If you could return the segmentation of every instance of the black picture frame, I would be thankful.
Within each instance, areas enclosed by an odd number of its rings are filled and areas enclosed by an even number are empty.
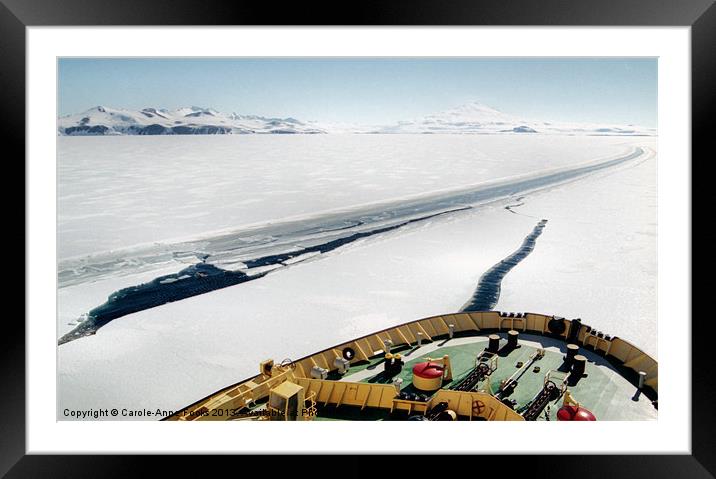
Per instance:
[[[692,179],[703,182],[693,172],[698,158],[702,163],[710,160],[706,155],[713,148],[712,133],[716,79],[714,56],[716,49],[716,8],[711,0],[604,0],[599,2],[582,0],[489,0],[456,0],[437,2],[433,0],[340,2],[315,1],[286,3],[213,0],[198,2],[190,0],[61,0],[0,0],[0,103],[4,150],[15,152],[5,156],[5,163],[23,164],[26,137],[17,134],[25,116],[25,29],[30,26],[137,25],[458,25],[691,26],[692,110]],[[691,316],[692,342],[692,392],[684,391],[684,401],[692,400],[691,455],[645,455],[587,456],[498,458],[464,463],[480,474],[503,474],[508,463],[511,470],[519,463],[527,469],[525,473],[586,477],[713,477],[716,472],[716,414],[713,364],[708,315],[690,315],[703,302],[684,306],[684,314]],[[145,456],[143,462],[127,456],[25,455],[25,330],[2,335],[0,353],[0,474],[9,477],[78,477],[131,476],[146,471],[147,463],[163,459]],[[207,461],[169,460],[186,472],[205,470]],[[352,457],[344,460],[340,469],[357,471],[365,467],[365,459]],[[521,439],[504,447],[518,454]],[[232,467],[241,470],[234,458],[224,458],[224,463],[232,462]],[[12,201],[6,192],[6,205],[17,204],[16,192]],[[709,232],[703,239],[713,242],[715,236]],[[555,444],[555,453],[559,453],[559,444]]]

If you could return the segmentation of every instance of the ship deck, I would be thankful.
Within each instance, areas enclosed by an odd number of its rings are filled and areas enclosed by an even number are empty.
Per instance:
[[[224,388],[182,409],[166,420],[227,420],[270,419],[365,420],[446,419],[498,421],[533,420],[555,420],[563,404],[579,405],[579,419],[613,420],[653,420],[657,419],[658,365],[654,359],[629,342],[593,329],[580,321],[535,313],[508,313],[496,311],[478,311],[434,316],[405,323],[351,340],[293,361],[287,359],[276,365],[271,358],[261,363],[259,374]],[[415,390],[412,368],[429,357],[438,364],[416,381],[423,387],[440,388],[432,393]],[[402,368],[391,367],[390,374],[385,371],[386,348],[394,357],[400,353]],[[517,347],[509,347],[508,336],[517,340]],[[575,360],[568,363],[565,358],[569,349]],[[443,361],[451,367],[441,374]],[[576,407],[561,413],[574,414]],[[270,408],[267,403],[271,397],[275,401]],[[489,348],[491,334],[497,334]]]
[[[585,375],[576,382],[570,377],[569,391],[578,402],[594,413],[598,420],[655,420],[658,413],[651,400],[623,375],[625,371],[619,370],[604,357],[581,347],[579,353],[587,358]],[[448,354],[452,366],[453,380],[443,382],[442,389],[449,389],[459,383],[475,366],[477,355],[487,347],[488,337],[483,335],[469,335],[461,337],[457,336],[417,346],[390,349],[392,353],[400,353],[405,363],[400,373],[392,377],[386,376],[383,370],[383,354],[376,355],[367,362],[352,365],[344,375],[340,376],[334,372],[328,377],[332,380],[389,384],[395,376],[403,380],[401,391],[420,393],[412,384],[412,367],[428,357],[436,359]],[[501,333],[500,349],[497,354],[497,368],[489,378],[489,385],[482,381],[478,384],[478,389],[489,389],[494,395],[499,389],[500,383],[514,374],[521,364],[526,364],[538,349],[544,349],[545,355],[530,365],[518,379],[516,388],[507,398],[516,401],[515,410],[519,412],[542,389],[546,373],[552,370],[551,376],[555,383],[560,384],[568,369],[565,363],[566,345],[563,341],[544,336],[520,334],[519,347],[514,349],[506,348],[506,333]],[[378,420],[405,419],[405,412],[390,412],[386,410],[362,410],[356,407],[317,404],[317,420]],[[537,420],[556,420],[556,414],[563,401],[561,397],[549,403]]]

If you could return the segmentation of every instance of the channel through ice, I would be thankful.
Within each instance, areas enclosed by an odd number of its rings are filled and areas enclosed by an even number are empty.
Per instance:
[[[496,310],[527,311],[581,318],[585,324],[631,341],[656,356],[656,137],[636,136],[335,134],[331,135],[282,135],[58,137],[58,340],[87,321],[87,313],[106,302],[113,293],[158,279],[164,287],[187,280],[186,268],[211,267],[257,278],[119,316],[89,335],[60,345],[58,351],[58,409],[100,407],[109,403],[129,408],[180,408],[220,388],[254,374],[259,362],[266,358],[300,357],[350,338],[421,317],[458,311],[471,298],[482,275],[516,251],[542,218],[548,220],[531,252],[502,278]]]

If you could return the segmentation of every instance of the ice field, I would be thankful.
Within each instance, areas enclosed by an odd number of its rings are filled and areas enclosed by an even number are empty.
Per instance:
[[[466,186],[521,174],[573,165],[618,153],[632,138],[617,137],[485,135],[191,135],[169,136],[58,137],[58,231],[59,260],[172,239],[201,236],[218,230],[233,229],[293,217]]]
[[[105,301],[112,292],[181,270],[205,255],[218,266],[247,271],[246,259],[309,247],[347,234],[389,226],[397,227],[362,237],[325,252],[283,260],[275,270],[258,279],[119,317],[89,335],[58,347],[58,411],[104,407],[176,409],[254,373],[262,359],[300,357],[348,339],[417,318],[459,310],[471,296],[482,274],[515,251],[541,218],[548,221],[532,252],[504,277],[496,309],[578,317],[596,329],[628,339],[656,356],[656,137],[502,135],[335,135],[58,137],[58,338],[72,329],[77,318]]]

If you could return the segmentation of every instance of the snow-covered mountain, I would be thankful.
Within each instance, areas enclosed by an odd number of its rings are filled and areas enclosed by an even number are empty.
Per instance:
[[[212,134],[247,134],[251,133],[286,134],[298,133],[309,134],[326,132],[321,129],[293,118],[269,118],[253,115],[225,114],[209,108],[189,107],[173,110],[150,108],[139,110],[126,110],[97,106],[82,113],[60,117],[58,121],[58,134],[63,135],[161,135]]]
[[[507,114],[478,102],[472,102],[439,113],[408,121],[401,121],[392,125],[376,126],[341,124],[332,125],[313,122],[304,122],[291,118],[270,118],[253,115],[225,114],[210,108],[188,107],[173,110],[150,108],[139,110],[116,109],[98,106],[79,114],[65,116],[58,119],[58,134],[63,135],[147,135],[222,134],[315,134],[319,133],[428,134],[555,134],[582,135],[653,136],[657,133],[656,129],[627,125],[591,124],[540,121]]]
[[[560,134],[605,135],[656,135],[656,129],[645,128],[632,125],[618,125],[588,124],[538,121],[506,114],[479,102],[471,102],[458,107],[410,121],[402,121],[395,124],[376,128],[370,133],[440,133],[449,134],[512,133],[527,134],[531,133]]]

